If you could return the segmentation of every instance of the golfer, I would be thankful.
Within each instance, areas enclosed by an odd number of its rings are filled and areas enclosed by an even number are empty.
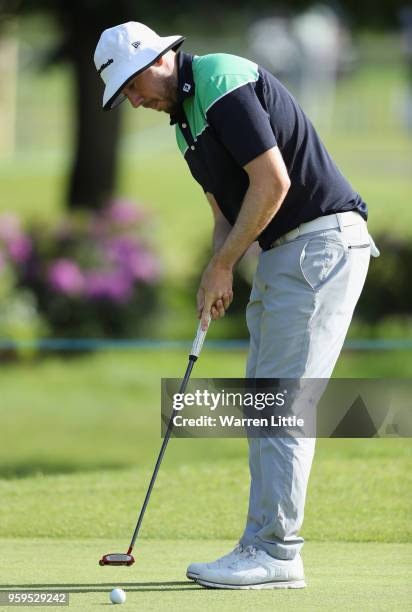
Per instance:
[[[130,22],[103,31],[94,54],[95,65],[105,84],[103,109],[111,110],[127,98],[134,108],[142,107],[167,112],[175,129],[177,144],[195,180],[202,186],[214,216],[213,255],[202,275],[197,298],[198,314],[206,330],[208,316],[223,317],[233,299],[232,278],[235,265],[254,241],[259,243],[261,251],[246,314],[250,340],[246,377],[255,378],[330,378],[340,352],[367,273],[370,255],[379,255],[366,227],[367,206],[336,166],[304,112],[284,86],[267,70],[244,58],[221,53],[199,56],[178,51],[185,37],[179,36],[161,37],[141,23]],[[299,531],[303,522],[305,498],[315,445],[314,438],[249,438],[249,460],[251,479],[249,506],[245,529],[235,549],[214,562],[190,564],[186,574],[201,585],[222,588],[300,588],[306,585],[300,552],[304,543]]]

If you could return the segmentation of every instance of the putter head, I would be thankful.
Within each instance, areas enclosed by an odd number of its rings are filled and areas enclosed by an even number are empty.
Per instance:
[[[135,561],[134,557],[130,554],[120,553],[110,553],[103,556],[99,561],[99,565],[102,566],[108,565],[115,566],[129,566],[133,565]]]

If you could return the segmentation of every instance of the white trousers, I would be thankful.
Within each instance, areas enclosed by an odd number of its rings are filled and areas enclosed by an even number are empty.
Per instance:
[[[246,315],[250,336],[250,345],[246,376],[252,378],[329,378],[338,358],[367,274],[371,251],[376,255],[376,248],[369,236],[366,223],[359,217],[359,222],[351,226],[311,232],[284,243],[260,254]],[[254,545],[279,559],[293,559],[303,545],[303,538],[298,534],[303,521],[306,491],[315,448],[315,438],[249,438],[249,461],[251,480],[249,506],[246,527],[240,542],[244,545]]]

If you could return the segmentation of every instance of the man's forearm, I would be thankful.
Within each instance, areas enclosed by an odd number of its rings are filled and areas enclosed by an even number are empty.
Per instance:
[[[213,255],[219,252],[226,240],[232,228],[232,227],[229,223],[225,223],[215,223],[213,234],[212,242],[213,246]]]
[[[221,265],[227,267],[232,268],[258,236],[266,227],[278,211],[287,193],[287,188],[281,186],[273,188],[273,192],[263,191],[258,187],[250,185],[246,193],[238,216],[236,222],[219,248],[214,250],[214,259]]]

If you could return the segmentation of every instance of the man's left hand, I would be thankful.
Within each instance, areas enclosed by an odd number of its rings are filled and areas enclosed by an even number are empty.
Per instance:
[[[232,288],[233,280],[233,275],[231,267],[221,265],[215,258],[212,258],[202,275],[199,290],[197,294],[197,300],[198,318],[202,320],[202,329],[207,330],[209,315],[214,320],[224,316],[225,312],[229,307],[233,299],[233,292]]]

